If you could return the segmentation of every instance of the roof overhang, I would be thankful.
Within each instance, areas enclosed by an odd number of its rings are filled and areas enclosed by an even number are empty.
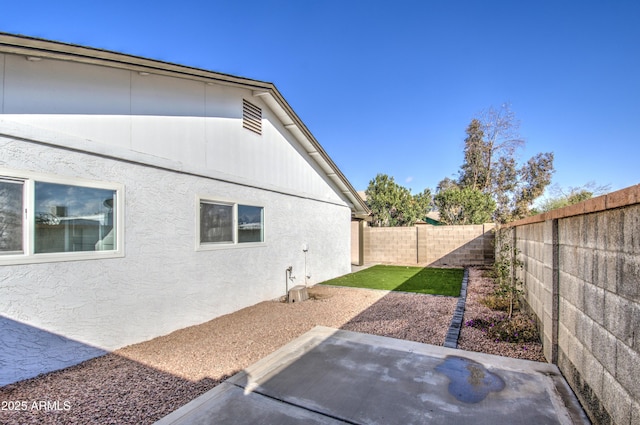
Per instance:
[[[364,219],[370,215],[370,211],[366,204],[344,175],[286,101],[273,83],[266,82],[160,61],[105,50],[4,33],[0,33],[0,52],[22,55],[31,60],[36,60],[45,58],[91,64],[140,72],[189,79],[209,83],[224,84],[251,90],[254,96],[261,98],[324,173],[341,196],[349,203],[354,217]]]

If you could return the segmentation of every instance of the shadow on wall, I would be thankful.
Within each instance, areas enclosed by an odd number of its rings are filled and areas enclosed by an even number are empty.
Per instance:
[[[361,235],[361,242],[357,233],[352,231],[352,244],[362,244],[364,253],[362,263],[413,264],[423,266],[436,265],[444,265],[456,267],[492,264],[494,256],[494,241],[493,223],[483,225],[453,226],[434,226],[424,225],[412,227],[365,227]],[[352,245],[352,257],[356,251]]]
[[[216,379],[207,377],[197,381],[186,379],[113,353],[107,353],[103,350],[0,316],[0,400],[3,404],[0,410],[0,424],[46,423],[125,423],[150,424],[219,384],[237,371]],[[36,378],[24,379],[34,375],[34,363],[41,369],[61,369]],[[80,357],[91,359],[77,364]],[[132,377],[136,377],[136,385],[131,385]]]
[[[107,351],[16,321],[0,315],[0,386],[33,377],[40,373],[52,371],[68,367],[77,364],[78,362],[104,355]]]
[[[437,258],[433,260],[434,254],[427,251],[427,257],[426,266],[448,266],[463,267],[475,265],[493,265],[495,256],[494,251],[493,238],[489,239],[486,235],[482,235],[454,249],[435,253]]]

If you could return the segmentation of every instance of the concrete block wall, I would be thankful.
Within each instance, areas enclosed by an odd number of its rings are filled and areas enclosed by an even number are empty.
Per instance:
[[[638,185],[569,207],[522,220],[500,230],[501,235],[515,238],[525,265],[522,274],[526,292],[526,300],[541,322],[546,358],[558,365],[594,423],[632,425],[640,422],[640,186]]]
[[[358,221],[351,221],[351,232],[350,230],[351,237],[351,264],[360,264],[360,255],[359,232],[359,225],[360,225]]]
[[[519,251],[524,265],[522,269],[517,271],[518,277],[522,282],[526,282],[524,297],[529,308],[539,319],[539,327],[546,359],[552,359],[554,355],[553,350],[553,305],[552,299],[553,293],[553,261],[549,256],[552,252],[552,222],[541,222],[524,226],[508,228],[498,238],[516,246]]]
[[[418,229],[424,231],[423,242],[424,249],[419,251],[419,263],[425,263],[431,265],[454,265],[459,266],[485,264],[493,264],[493,234],[491,230],[496,226],[490,223],[483,225],[449,226],[419,226]]]
[[[364,246],[364,262],[370,262],[443,266],[462,266],[482,264],[493,264],[493,223],[483,225],[457,226],[442,226],[420,225],[412,227],[367,227],[363,229]]]
[[[405,264],[417,264],[417,232],[415,227],[367,227],[363,234],[364,240],[365,262],[375,262]]]

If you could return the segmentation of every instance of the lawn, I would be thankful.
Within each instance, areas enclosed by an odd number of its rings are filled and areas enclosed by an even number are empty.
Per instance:
[[[433,268],[377,265],[357,272],[340,277],[321,283],[325,285],[343,286],[417,293],[458,297],[460,293],[463,275],[463,269]]]

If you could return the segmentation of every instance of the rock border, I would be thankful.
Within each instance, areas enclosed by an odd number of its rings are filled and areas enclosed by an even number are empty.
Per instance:
[[[444,347],[453,348],[457,348],[458,344],[458,340],[462,326],[465,309],[467,294],[467,288],[469,276],[469,268],[465,266],[462,282],[460,295],[448,330],[445,338]]]

